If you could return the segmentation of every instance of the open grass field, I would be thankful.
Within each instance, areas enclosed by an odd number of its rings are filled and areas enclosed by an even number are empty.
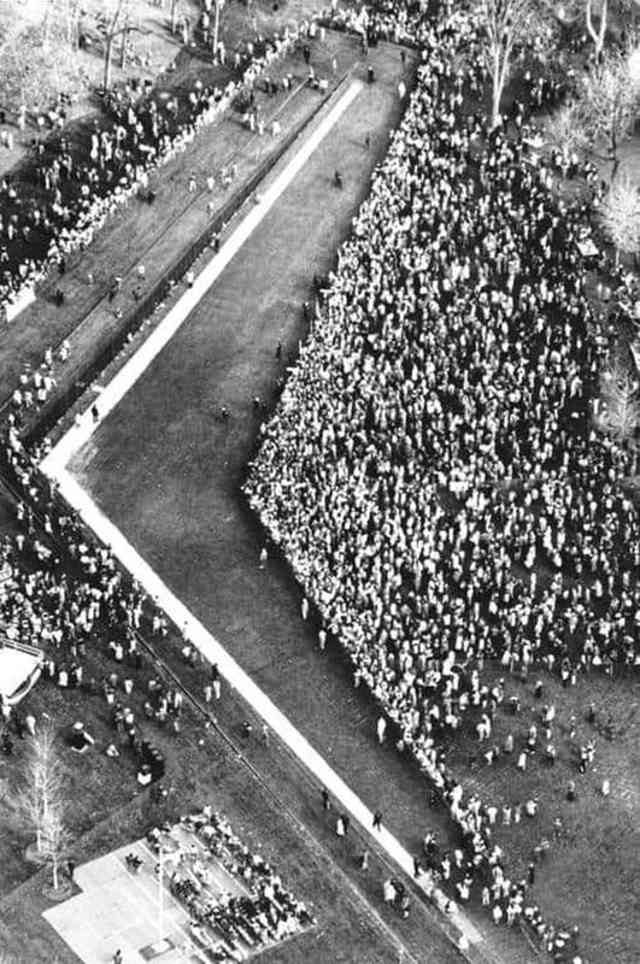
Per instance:
[[[513,808],[532,797],[538,804],[538,814],[532,821],[523,814],[521,824],[504,827],[499,816],[493,836],[506,852],[516,880],[525,877],[535,846],[547,839],[551,847],[537,865],[532,895],[547,916],[556,915],[579,926],[588,961],[605,963],[611,961],[636,962],[640,943],[640,921],[637,910],[640,899],[640,710],[640,684],[632,673],[611,680],[598,672],[582,678],[575,687],[562,688],[557,676],[546,672],[532,673],[526,683],[497,667],[487,667],[486,681],[489,686],[505,677],[507,695],[495,718],[490,742],[479,744],[469,720],[448,749],[449,764],[471,792],[479,793],[486,802],[506,803]],[[544,733],[541,721],[542,705],[556,706],[556,762],[552,766],[544,759]],[[524,774],[516,768],[517,753],[526,745],[528,730],[533,722],[538,726],[538,749],[529,759]],[[514,736],[515,750],[489,767],[482,753],[495,744],[502,747],[509,732]],[[583,775],[578,770],[580,748],[590,740],[596,740],[595,762]],[[569,780],[576,781],[578,797],[574,804],[565,800]],[[519,697],[521,710],[514,716],[506,704],[510,696]],[[534,684],[539,679],[545,684],[541,698],[534,697]],[[602,797],[602,780],[610,780],[610,797]],[[597,709],[594,723],[587,722],[590,703]],[[554,829],[554,820],[561,820],[561,829]]]

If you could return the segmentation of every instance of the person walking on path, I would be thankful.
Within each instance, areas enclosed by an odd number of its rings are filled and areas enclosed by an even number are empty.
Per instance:
[[[217,663],[214,663],[211,667],[211,683],[213,691],[213,695],[216,701],[220,699],[221,695],[221,681]]]
[[[381,745],[384,743],[386,731],[387,723],[385,717],[381,715],[377,721],[377,736],[379,744]]]
[[[321,795],[323,804],[323,808],[326,812],[330,810],[330,797],[329,793],[324,786],[321,791]]]
[[[373,815],[372,826],[374,830],[382,830],[382,822],[383,816],[382,811],[376,810]]]

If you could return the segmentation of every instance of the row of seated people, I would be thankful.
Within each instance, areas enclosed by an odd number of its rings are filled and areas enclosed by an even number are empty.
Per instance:
[[[252,948],[279,941],[316,922],[305,905],[284,888],[279,877],[263,857],[250,851],[233,832],[227,819],[207,806],[200,812],[184,816],[176,827],[166,824],[161,828],[153,827],[147,835],[147,841],[153,853],[160,854],[166,845],[167,836],[172,839],[173,869],[170,886],[172,892],[187,908],[196,928],[207,927],[218,935],[235,954],[240,953],[243,944]],[[234,893],[219,887],[219,866],[239,881],[241,889]]]

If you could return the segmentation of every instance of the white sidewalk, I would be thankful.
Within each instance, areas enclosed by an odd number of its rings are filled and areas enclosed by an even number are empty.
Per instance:
[[[162,610],[211,663],[217,663],[224,678],[281,739],[320,784],[324,785],[333,797],[366,831],[371,833],[373,814],[218,642],[170,590],[108,518],[101,511],[66,468],[69,460],[90,437],[97,426],[89,407],[55,446],[41,465],[43,472],[59,484],[60,492],[102,542],[109,545],[122,566],[139,582]],[[362,83],[355,80],[276,178],[257,203],[163,320],[98,397],[99,422],[116,406],[170,340],[239,249],[303,166],[316,148],[362,89]],[[385,827],[372,833],[380,847],[408,876],[413,876],[413,857]],[[478,931],[457,907],[447,916],[471,945],[484,941]],[[431,897],[441,910],[447,902],[446,896],[437,890]]]

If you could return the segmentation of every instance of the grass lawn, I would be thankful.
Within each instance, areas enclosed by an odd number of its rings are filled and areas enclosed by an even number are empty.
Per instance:
[[[496,666],[485,667],[485,682],[490,686],[505,676],[507,696],[518,695],[522,710],[514,716],[505,703],[499,708],[490,742],[479,745],[471,716],[448,749],[448,763],[470,792],[477,792],[487,802],[521,804],[531,797],[540,803],[536,819],[523,818],[518,826],[503,827],[499,817],[493,835],[505,852],[514,879],[525,877],[534,847],[546,838],[552,846],[537,867],[533,895],[547,919],[562,919],[579,926],[588,962],[636,962],[640,936],[640,918],[637,912],[640,896],[640,684],[632,674],[611,680],[595,671],[579,680],[577,686],[563,689],[557,676],[543,672],[530,674],[527,684]],[[544,740],[540,718],[542,704],[555,705],[554,741],[559,756],[552,767],[543,758]],[[530,724],[538,725],[538,752],[530,759],[523,774],[516,767],[517,751],[525,745]],[[489,767],[481,756],[493,744],[503,745],[508,732],[514,735],[515,750]],[[583,776],[578,772],[579,748],[592,738],[596,740],[595,762]],[[565,800],[569,780],[577,781],[578,799],[574,804]],[[545,684],[541,699],[534,698],[534,683],[539,679]],[[611,793],[605,800],[600,791],[604,778],[610,779]],[[590,703],[598,710],[594,726],[586,721]],[[559,817],[563,825],[560,834],[554,833],[554,820]],[[575,736],[570,738],[572,715],[575,719]],[[471,769],[470,756],[478,757]]]

